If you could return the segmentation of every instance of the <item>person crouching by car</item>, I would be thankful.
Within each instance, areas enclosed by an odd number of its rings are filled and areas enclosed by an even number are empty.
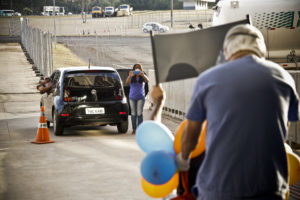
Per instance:
[[[132,134],[135,134],[137,126],[143,122],[143,109],[145,101],[145,93],[144,86],[146,82],[147,84],[149,80],[147,77],[144,73],[141,64],[134,64],[133,69],[133,70],[129,72],[129,75],[126,80],[126,84],[130,85],[129,100],[130,105],[131,109],[131,113],[132,129],[133,129]]]
[[[39,81],[39,86],[38,84],[37,89],[41,92],[39,93],[43,94],[47,92],[49,94],[52,89],[52,87],[51,78],[47,76],[48,77],[45,77],[44,81]]]

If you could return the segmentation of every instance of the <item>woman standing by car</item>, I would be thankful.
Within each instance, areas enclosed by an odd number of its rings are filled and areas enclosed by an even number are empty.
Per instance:
[[[130,71],[128,76],[126,80],[126,84],[130,85],[129,100],[130,105],[131,109],[131,115],[133,134],[135,134],[137,126],[143,122],[143,109],[145,101],[145,93],[144,86],[146,82],[147,84],[149,80],[145,74],[144,73],[141,64],[134,64],[133,69],[133,71]]]

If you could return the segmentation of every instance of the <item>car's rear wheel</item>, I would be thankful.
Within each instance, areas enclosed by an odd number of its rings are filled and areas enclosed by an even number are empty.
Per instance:
[[[47,128],[50,128],[50,121],[47,120]]]
[[[164,29],[161,29],[159,30],[161,34],[162,33],[164,32]]]
[[[53,118],[53,129],[54,133],[56,136],[60,136],[63,135],[64,128],[63,125],[59,119],[57,112],[58,111],[54,111]]]
[[[128,130],[128,120],[124,121],[123,121],[117,124],[117,128],[119,133],[126,133]]]

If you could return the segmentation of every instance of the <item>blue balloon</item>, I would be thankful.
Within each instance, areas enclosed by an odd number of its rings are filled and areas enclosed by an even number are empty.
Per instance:
[[[176,172],[177,169],[175,161],[175,156],[168,153],[164,151],[154,151],[146,155],[141,164],[141,173],[144,179],[150,183],[156,185],[158,185],[163,184],[167,182],[173,177]]]
[[[147,153],[149,153],[153,151],[162,150],[163,150],[170,153],[175,155],[173,144],[174,142],[174,136],[171,132],[166,126],[161,123],[154,121],[144,121],[143,123],[138,126],[137,131],[136,137],[137,143],[142,150]]]

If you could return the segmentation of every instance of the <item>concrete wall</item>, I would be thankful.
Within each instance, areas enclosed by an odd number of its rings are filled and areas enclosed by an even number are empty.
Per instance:
[[[183,2],[183,6],[184,10],[203,10],[208,9],[208,5],[207,2],[199,1],[195,1],[197,2]]]

